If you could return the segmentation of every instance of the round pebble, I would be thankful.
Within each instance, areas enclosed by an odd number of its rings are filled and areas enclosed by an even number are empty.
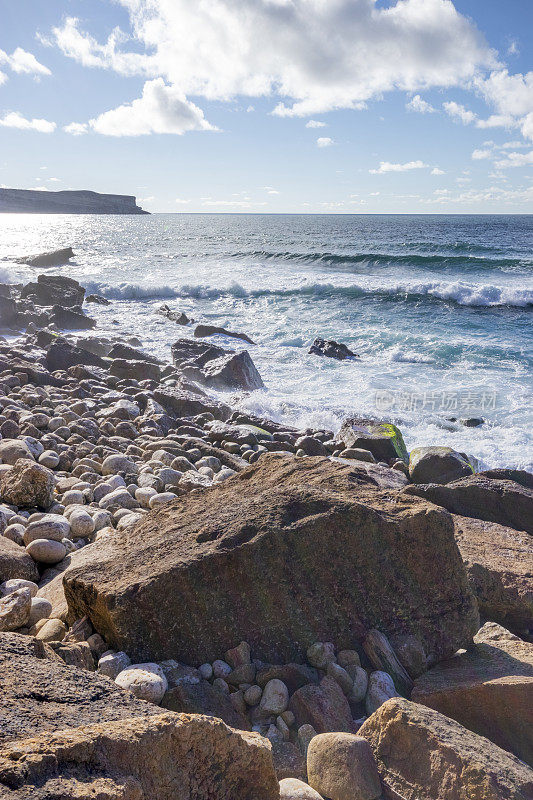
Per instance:
[[[159,705],[168,687],[168,683],[163,671],[158,664],[149,662],[149,663],[136,664],[120,672],[115,679],[115,683],[122,688],[130,690],[137,698]]]

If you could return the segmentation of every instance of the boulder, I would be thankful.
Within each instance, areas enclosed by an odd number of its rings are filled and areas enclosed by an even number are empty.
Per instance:
[[[239,353],[229,353],[216,359],[209,361],[201,371],[201,375],[196,377],[209,388],[222,390],[233,389],[239,389],[250,391],[264,388],[264,384],[248,352],[243,351]]]
[[[154,312],[165,317],[171,321],[181,325],[186,325],[194,321],[188,318],[184,312],[172,311],[167,304],[164,304]]]
[[[58,337],[50,346],[47,351],[45,361],[47,368],[52,372],[56,370],[61,370],[65,371],[69,368],[76,365],[82,365],[100,367],[107,367],[106,363],[102,358],[86,349],[75,346],[62,337]]]
[[[39,275],[37,279],[37,283],[30,283],[24,286],[21,290],[21,298],[26,299],[30,299],[35,305],[44,306],[54,306],[60,297],[62,306],[70,308],[81,306],[84,300],[85,294],[85,289],[75,280],[66,276],[46,275]]]
[[[162,713],[157,706],[138,700],[105,677],[64,664],[48,645],[30,637],[6,633],[0,635],[0,795],[7,800],[47,800],[52,797],[104,797],[108,800],[221,800],[233,797],[245,800],[278,800],[279,792],[269,743],[257,734],[233,731],[220,720],[203,716]],[[53,643],[60,649],[64,643]]]
[[[533,534],[533,490],[524,487],[513,481],[487,478],[479,475],[473,475],[443,486],[438,484],[412,485],[405,488],[404,493],[421,497],[445,508],[455,514],[493,522]]]
[[[401,433],[397,427],[391,423],[356,417],[352,417],[343,422],[337,438],[344,443],[345,448],[359,448],[369,450],[378,461],[388,462],[399,458],[405,461],[408,459],[407,450]]]
[[[148,380],[159,381],[161,377],[161,368],[156,364],[142,360],[128,360],[115,358],[111,363],[109,367],[110,374],[121,379]]]
[[[533,489],[533,474],[524,470],[501,468],[496,468],[490,470],[482,471],[477,474],[489,478],[505,480],[512,480],[526,488]]]
[[[471,587],[475,594],[482,617],[502,625],[519,634],[533,627],[533,539],[529,534],[492,522],[454,515],[455,538],[466,567]]]
[[[0,582],[2,582],[16,578],[36,582],[39,578],[39,574],[35,563],[31,557],[26,553],[25,549],[4,536],[0,536]]]
[[[431,709],[401,698],[395,698],[388,701],[364,722],[358,733],[369,741],[374,751],[385,798],[415,798],[419,800],[512,800],[529,800],[533,795],[533,771],[522,762],[486,739],[468,730],[455,721]]]
[[[409,474],[413,483],[425,484],[429,483],[446,484],[450,482],[472,474],[473,470],[469,463],[461,454],[449,447],[419,447],[412,450],[409,457]]]
[[[316,736],[312,739],[307,752],[307,768],[309,784],[322,795],[333,800],[376,800],[381,797],[381,785],[375,759],[371,746],[365,738],[347,733],[324,733]]]
[[[80,552],[80,561],[64,576],[65,593],[69,607],[76,617],[89,616],[95,629],[116,649],[124,650],[137,661],[157,660],[179,654],[186,663],[210,662],[245,639],[256,657],[274,663],[302,659],[308,647],[315,641],[333,641],[339,649],[350,648],[374,626],[388,636],[398,632],[418,635],[432,664],[468,645],[479,626],[477,607],[454,538],[451,515],[423,502],[368,488],[367,463],[338,464],[322,458],[299,459],[267,453],[256,466],[250,467],[222,483],[180,498],[146,515],[137,526]],[[365,477],[358,484],[360,469]]]
[[[280,800],[323,800],[322,796],[317,793],[312,787],[302,781],[292,778],[286,778],[281,780],[279,785],[280,789]]]
[[[186,366],[194,366],[200,368],[204,366],[207,362],[225,355],[229,352],[221,347],[210,343],[202,342],[198,342],[188,338],[180,338],[171,347],[171,352],[173,363],[179,368]]]
[[[474,639],[476,645],[467,651],[462,651],[450,659],[442,662],[417,679],[412,694],[412,700],[436,710],[457,721],[470,730],[489,739],[500,747],[511,752],[532,767],[533,760],[533,645],[523,641],[495,623],[486,623]]]
[[[0,475],[0,499],[4,502],[23,508],[29,508],[38,507],[45,510],[52,504],[55,481],[53,472],[32,460],[25,458],[19,458],[10,470]]]
[[[304,686],[296,691],[290,699],[289,709],[294,714],[298,728],[306,723],[311,725],[317,733],[336,732],[346,732],[353,733],[355,730],[348,701],[339,685],[333,678],[327,676],[322,679],[318,685],[311,684]]]
[[[359,356],[352,351],[345,345],[332,340],[327,340],[317,337],[314,341],[308,353],[333,358],[340,360],[344,360],[348,358],[359,358]]]
[[[222,327],[203,324],[198,324],[194,330],[194,336],[197,338],[201,338],[216,335],[221,335],[242,340],[250,344],[255,344],[246,334],[233,332],[229,331]]]
[[[168,413],[178,417],[182,417],[195,416],[207,412],[212,414],[216,419],[227,420],[231,413],[230,407],[224,404],[206,396],[181,389],[177,387],[163,389],[159,388],[154,391],[154,398]]]
[[[154,364],[161,364],[161,362],[155,357],[141,350],[132,347],[121,342],[114,344],[108,354],[109,358],[114,359],[128,360],[148,362]]]
[[[46,267],[66,264],[75,255],[71,247],[67,247],[55,251],[51,251],[35,255],[25,256],[17,259],[17,263],[21,263],[36,267]]]
[[[0,441],[0,461],[4,464],[14,465],[18,459],[24,459],[33,460],[33,454],[25,441],[18,439],[4,439]]]
[[[0,294],[0,327],[11,327],[17,323],[17,307],[14,299]]]
[[[95,320],[85,315],[80,309],[76,310],[58,304],[51,307],[50,322],[56,325],[56,327],[62,330],[82,330],[95,328],[97,324]]]
[[[29,623],[32,604],[31,592],[29,588],[23,587],[0,598],[0,632],[13,631],[26,625]]]

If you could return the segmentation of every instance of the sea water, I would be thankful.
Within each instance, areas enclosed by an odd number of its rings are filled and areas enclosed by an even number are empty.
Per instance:
[[[0,215],[0,281],[29,281],[40,271],[15,263],[16,257],[72,245],[76,255],[69,265],[51,271],[75,277],[90,292],[100,293],[112,301],[110,306],[87,305],[87,312],[99,321],[94,334],[137,335],[147,351],[170,361],[170,345],[179,337],[192,335],[192,327],[183,328],[154,313],[163,302],[197,320],[250,335],[256,345],[216,337],[212,340],[227,347],[248,348],[266,386],[264,391],[228,394],[237,407],[293,425],[338,429],[344,417],[355,413],[397,422],[408,446],[444,444],[476,456],[484,467],[509,466],[533,470],[533,406],[532,401],[533,215],[260,215],[162,214],[140,216]],[[361,357],[341,362],[307,353],[316,336],[343,342]],[[456,420],[481,416],[486,421],[479,427],[466,427]]]

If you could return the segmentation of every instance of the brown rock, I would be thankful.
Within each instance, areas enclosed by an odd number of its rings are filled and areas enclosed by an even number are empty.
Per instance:
[[[26,552],[24,548],[4,536],[0,536],[0,582],[16,578],[37,582],[39,579],[39,575],[37,567],[34,561]]]
[[[349,648],[374,626],[388,635],[400,632],[418,635],[433,663],[469,644],[479,625],[476,606],[453,535],[452,519],[446,512],[411,499],[391,499],[387,493],[368,490],[368,464],[338,464],[322,458],[297,459],[271,454],[225,483],[176,500],[149,514],[137,525],[80,552],[80,561],[64,575],[65,594],[72,614],[89,616],[96,631],[115,649],[124,650],[137,662],[161,659],[179,652],[187,663],[211,661],[245,638],[256,657],[276,663],[302,657],[314,641],[335,641],[337,648]]]
[[[335,731],[355,732],[349,704],[339,685],[333,678],[325,676],[318,685],[310,684],[298,689],[291,698],[289,704],[289,709],[294,713],[298,727],[308,723],[319,733],[323,733]]]
[[[533,772],[520,760],[483,738],[465,728],[455,721],[433,710],[401,698],[393,698],[381,706],[360,728],[359,735],[367,739],[373,748],[386,798],[415,798],[419,800],[512,800],[530,800],[533,795]]]
[[[255,681],[262,689],[271,680],[276,679],[281,680],[287,687],[291,694],[301,687],[311,683],[318,683],[319,679],[318,671],[314,668],[306,664],[300,664],[291,663],[283,665],[263,665],[256,673]]]
[[[432,484],[407,486],[403,493],[422,497],[437,505],[443,506],[452,513],[498,523],[522,531],[533,534],[533,491],[513,481],[487,478],[480,475],[473,475],[445,485]]]
[[[476,596],[482,617],[498,623],[518,634],[533,626],[533,540],[530,535],[496,523],[462,516],[454,516],[455,536],[461,555],[466,566],[470,584]]]
[[[32,460],[20,458],[8,472],[0,474],[0,497],[2,501],[19,507],[26,508],[38,507],[46,511],[53,501],[53,496],[55,481],[53,472]]]
[[[95,671],[95,664],[93,656],[91,652],[90,645],[86,642],[67,642],[62,640],[60,641],[50,641],[49,644],[56,654],[63,660],[65,664],[86,670]]]
[[[378,461],[388,462],[399,458],[408,461],[407,451],[402,435],[398,428],[389,422],[382,422],[365,418],[353,417],[345,420],[342,425],[337,438],[344,443],[346,448],[359,448],[369,450]]]
[[[273,768],[269,743],[257,734],[234,732],[220,721],[207,717],[160,713],[156,716],[135,718],[59,731],[52,736],[42,735],[0,749],[0,790],[5,800],[48,800],[54,798],[85,800],[98,797],[107,800],[225,800],[232,797],[241,800],[279,800],[279,787]]]
[[[277,739],[271,740],[272,751],[272,755],[277,778],[280,781],[284,779],[291,778],[297,779],[305,781],[307,777],[306,765],[306,761],[299,748],[293,742]]]
[[[412,694],[412,700],[434,709],[456,720],[470,730],[491,740],[500,747],[513,753],[519,758],[533,766],[533,644],[526,643],[495,623],[487,623],[475,638],[476,646],[468,651],[463,651],[434,667],[416,681]]]
[[[365,738],[345,733],[325,733],[312,738],[307,755],[308,783],[321,794],[333,800],[375,800],[381,796],[381,786],[376,763],[371,746]]]

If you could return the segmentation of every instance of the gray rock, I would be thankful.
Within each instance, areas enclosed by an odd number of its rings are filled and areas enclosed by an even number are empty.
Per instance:
[[[30,590],[26,588],[21,588],[1,598],[0,599],[0,632],[13,631],[26,625],[29,621],[31,609],[32,599]]]

